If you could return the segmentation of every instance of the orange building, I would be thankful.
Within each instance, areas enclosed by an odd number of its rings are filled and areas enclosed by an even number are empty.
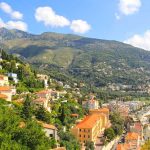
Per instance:
[[[134,132],[131,132],[127,133],[127,134],[125,138],[125,143],[121,144],[119,144],[117,145],[117,149],[115,150],[140,150],[140,144],[139,146],[140,138],[139,134],[138,134]]]
[[[140,135],[137,133],[133,132],[129,132],[129,134],[128,132],[125,138],[125,142],[128,144],[130,144],[131,150],[138,150],[139,149],[140,141]]]
[[[105,114],[107,118],[108,121],[109,119],[109,109],[107,108],[101,108],[99,109],[93,109],[89,110],[89,113],[92,114]]]
[[[87,141],[93,141],[95,143],[98,136],[99,135],[106,129],[104,128],[107,128],[109,122],[108,119],[107,115],[108,111],[106,114],[98,112],[96,110],[94,111],[93,111],[80,122],[75,126],[71,129],[72,134],[79,140],[81,144],[85,143]]]
[[[1,98],[2,98],[8,101],[11,101],[13,93],[13,91],[11,87],[7,86],[0,86],[0,90]]]

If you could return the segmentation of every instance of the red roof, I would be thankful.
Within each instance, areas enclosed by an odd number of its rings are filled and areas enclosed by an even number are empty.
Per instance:
[[[43,123],[45,122],[39,121],[37,122],[42,125],[44,129],[45,128],[50,129],[57,130],[57,129],[54,125]]]
[[[80,115],[76,114],[71,114],[72,117],[78,117]]]
[[[134,132],[128,132],[125,139],[128,140],[137,140],[139,136],[139,134]]]
[[[48,100],[45,98],[38,98],[32,101],[38,103],[42,103]]]
[[[117,149],[115,150],[126,150],[130,149],[130,144],[125,144],[127,143],[123,144],[119,144],[117,145]]]
[[[78,123],[76,127],[79,128],[93,128],[93,126],[94,126],[96,122],[100,120],[100,118],[103,118],[103,115],[95,114],[90,115],[86,116],[79,124]]]
[[[11,87],[7,86],[0,86],[0,91],[10,91],[11,89]]]

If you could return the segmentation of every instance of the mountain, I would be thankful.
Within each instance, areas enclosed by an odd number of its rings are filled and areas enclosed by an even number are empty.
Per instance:
[[[96,39],[79,36],[68,34],[61,34],[49,32],[43,33],[39,35],[35,35],[27,33],[22,31],[16,30],[9,30],[2,28],[0,30],[1,47],[5,49],[10,53],[16,54],[22,57],[33,65],[37,66],[41,69],[45,69],[47,70],[51,69],[51,66],[56,66],[68,74],[86,82],[94,86],[99,87],[104,87],[114,83],[117,84],[132,85],[136,86],[138,85],[145,84],[149,85],[150,81],[150,52],[116,41]]]

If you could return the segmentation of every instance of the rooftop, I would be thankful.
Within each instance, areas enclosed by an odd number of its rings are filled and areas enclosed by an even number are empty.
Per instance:
[[[0,91],[10,91],[11,89],[11,87],[7,86],[0,86]]]
[[[38,120],[39,124],[40,124],[44,127],[43,128],[56,130],[58,129],[53,125],[49,124],[39,121]]]
[[[103,115],[97,114],[91,114],[93,115],[89,115],[84,118],[81,122],[76,125],[77,128],[92,128],[95,124],[95,123],[101,119],[103,119]]]
[[[125,138],[127,140],[137,140],[139,136],[139,134],[134,132],[131,132],[127,133],[127,134]]]
[[[33,102],[38,103],[42,103],[48,100],[45,98],[38,98],[34,100],[33,101]]]

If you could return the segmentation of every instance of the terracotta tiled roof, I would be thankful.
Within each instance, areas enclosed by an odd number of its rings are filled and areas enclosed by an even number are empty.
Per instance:
[[[38,98],[34,100],[33,101],[33,102],[38,103],[42,103],[46,101],[46,98]]]
[[[134,132],[131,132],[127,133],[127,134],[125,138],[127,140],[137,140],[139,136],[139,134]]]
[[[93,114],[88,116],[86,116],[79,124],[78,123],[76,127],[79,128],[92,128],[95,124],[95,123],[101,119],[102,119],[102,116],[98,114]]]
[[[0,91],[10,91],[11,89],[11,87],[7,86],[0,86]]]
[[[78,117],[80,115],[76,114],[71,114],[72,117]]]
[[[105,112],[108,113],[109,113],[109,109],[107,108],[101,108],[99,109],[93,109],[89,111],[94,112],[95,111],[100,112],[104,112],[105,114]]]
[[[54,125],[43,123],[45,122],[39,121],[37,122],[42,125],[44,129],[45,128],[50,129],[57,130],[57,129]]]
[[[5,98],[9,98],[4,94],[0,94],[0,98],[7,99]]]
[[[37,94],[47,94],[51,91],[47,90],[44,90],[37,92]]]
[[[117,145],[117,149],[115,150],[126,150],[130,149],[130,144],[125,144],[127,143],[123,144],[119,144]]]

